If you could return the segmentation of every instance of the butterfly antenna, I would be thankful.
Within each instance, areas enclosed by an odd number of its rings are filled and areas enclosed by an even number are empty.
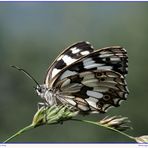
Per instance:
[[[28,72],[23,69],[13,65],[11,65],[11,67],[16,69],[22,72],[28,77],[36,83],[39,88],[40,88],[40,87],[39,83],[35,80],[35,78],[28,73]]]

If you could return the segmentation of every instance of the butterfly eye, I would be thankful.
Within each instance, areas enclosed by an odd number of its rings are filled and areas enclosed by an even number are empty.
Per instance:
[[[41,87],[37,87],[36,89],[40,94],[42,91]]]

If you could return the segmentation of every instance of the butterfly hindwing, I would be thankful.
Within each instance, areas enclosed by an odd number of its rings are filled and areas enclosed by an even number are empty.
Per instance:
[[[60,81],[57,82],[55,87],[58,91],[57,98],[62,100],[60,101],[70,104],[74,106],[82,111],[89,112],[106,112],[109,107],[115,106],[115,107],[119,106],[122,100],[126,100],[128,92],[127,86],[123,76],[120,74],[116,72],[110,71],[102,71],[96,70],[94,71],[90,71],[84,72],[71,76],[69,76]]]
[[[94,50],[90,43],[89,42],[81,41],[83,42],[79,42],[72,45],[64,50],[55,60],[51,65],[48,70],[46,76],[45,81],[44,83],[48,84],[62,69],[73,63],[83,56],[87,55],[94,51]]]

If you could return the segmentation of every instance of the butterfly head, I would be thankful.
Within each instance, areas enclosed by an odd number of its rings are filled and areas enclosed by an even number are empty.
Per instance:
[[[34,81],[34,82],[37,86],[38,87],[34,87],[37,93],[41,98],[45,100],[47,104],[51,106],[52,105],[56,104],[56,100],[53,94],[53,90],[50,89],[46,84],[40,85],[35,79],[32,75],[31,75],[25,70],[16,66],[12,65],[11,67],[12,67],[22,72],[28,77],[32,80]]]
[[[36,89],[35,87],[37,93],[41,98],[45,98],[45,95],[48,90],[47,86],[44,84],[42,85],[37,85]]]
[[[55,103],[56,105],[56,99],[54,97],[53,92],[50,88],[46,87],[48,86],[44,84],[42,85],[37,85],[36,90],[36,91],[38,95],[39,96],[46,101],[46,103],[50,106],[54,105]]]

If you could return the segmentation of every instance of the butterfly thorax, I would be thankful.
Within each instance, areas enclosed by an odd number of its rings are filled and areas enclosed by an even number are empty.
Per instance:
[[[51,88],[47,88],[49,87],[45,84],[42,85],[38,86],[37,85],[36,91],[39,96],[46,101],[46,103],[50,106],[54,105],[55,103],[56,105],[56,100],[54,96],[53,90]]]

